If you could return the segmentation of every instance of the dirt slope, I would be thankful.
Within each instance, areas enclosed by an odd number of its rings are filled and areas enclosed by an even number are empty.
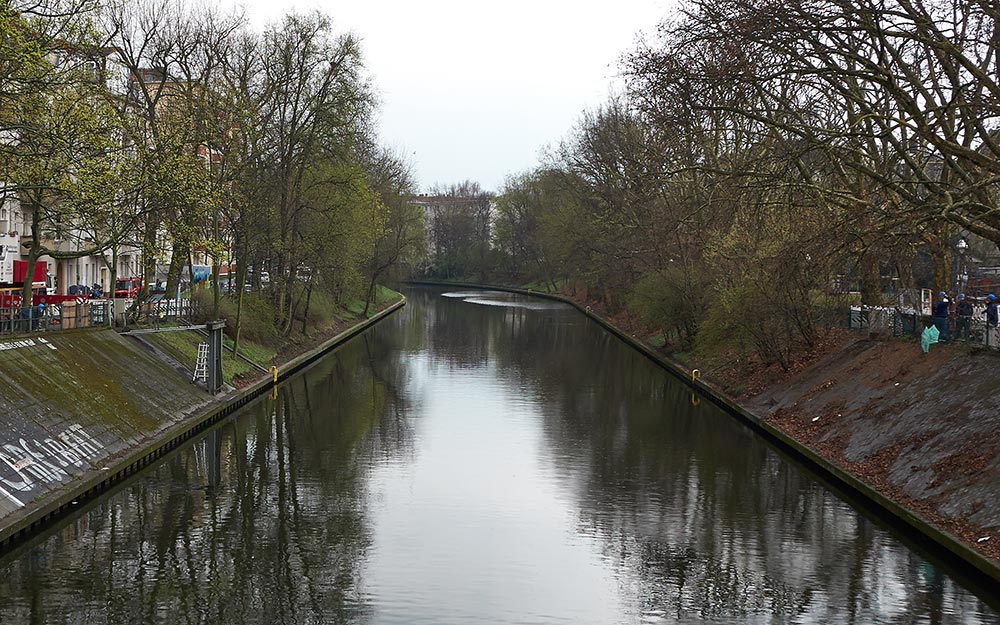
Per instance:
[[[854,340],[788,380],[772,386],[744,403],[749,409],[904,505],[915,509],[994,559],[1000,556],[1000,353],[937,344],[925,355],[914,340]]]

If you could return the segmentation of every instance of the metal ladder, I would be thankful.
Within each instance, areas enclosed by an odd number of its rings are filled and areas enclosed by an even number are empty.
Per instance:
[[[207,383],[208,343],[200,343],[198,347],[198,352],[196,364],[192,379],[192,383],[199,381]]]

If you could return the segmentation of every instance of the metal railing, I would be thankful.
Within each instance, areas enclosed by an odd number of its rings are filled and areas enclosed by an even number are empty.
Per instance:
[[[849,328],[875,335],[892,336],[911,336],[920,337],[925,328],[933,326],[939,330],[939,342],[960,342],[985,348],[1000,349],[1000,328],[988,325],[983,315],[963,316],[952,316],[941,318],[893,309],[883,308],[851,307],[847,324]]]
[[[91,327],[109,325],[111,302],[106,300],[92,300],[83,303],[69,302],[48,305],[41,308],[36,307],[24,308],[0,308],[0,335],[28,334],[38,332]]]
[[[112,300],[90,300],[82,303],[70,301],[59,304],[50,304],[43,307],[22,308],[18,307],[0,308],[0,335],[15,335],[90,327],[117,325],[127,327],[131,326],[156,327],[165,324],[193,324],[206,320],[206,306],[196,300],[187,299],[177,300],[159,299],[116,311]]]
[[[195,324],[205,319],[206,308],[200,301],[192,299],[160,299],[153,301],[147,301],[129,308],[122,314],[123,319],[116,318],[117,322],[126,326],[157,326],[169,323]]]

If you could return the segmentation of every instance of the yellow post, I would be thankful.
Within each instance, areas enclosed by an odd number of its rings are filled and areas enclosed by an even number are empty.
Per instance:
[[[274,384],[277,384],[278,380],[278,368],[275,366],[271,366],[269,370],[269,371],[272,375]]]
[[[700,379],[701,375],[701,373],[699,369],[693,369],[691,372],[691,379],[693,383],[696,379]]]

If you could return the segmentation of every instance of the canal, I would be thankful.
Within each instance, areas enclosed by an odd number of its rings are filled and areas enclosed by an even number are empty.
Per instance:
[[[997,623],[997,603],[912,549],[879,523],[865,516],[709,402],[694,402],[685,387],[575,310],[557,303],[494,292],[454,292],[435,288],[411,288],[404,309],[280,387],[277,397],[254,403],[0,561],[0,623],[370,623],[374,624],[756,622],[805,623]]]

